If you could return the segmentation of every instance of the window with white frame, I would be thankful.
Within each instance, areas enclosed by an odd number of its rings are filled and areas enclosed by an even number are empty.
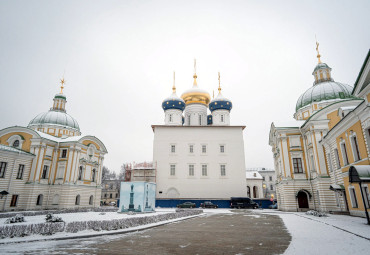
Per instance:
[[[202,117],[203,116],[199,115],[199,125],[202,125]]]
[[[14,141],[12,146],[16,148],[18,148],[20,144],[19,140],[16,140]]]
[[[335,161],[336,161],[337,169],[340,169],[341,167],[339,156],[339,154],[338,149],[334,149]]]
[[[302,163],[302,159],[300,158],[293,158],[293,163],[294,173],[303,173]]]
[[[5,178],[5,173],[7,165],[7,162],[0,162],[0,178]]]
[[[172,119],[172,114],[169,114],[169,122],[170,122],[174,121]]]
[[[269,176],[269,181],[272,181],[272,176]]]
[[[208,165],[204,164],[202,166],[202,176],[207,176],[207,166]]]
[[[187,117],[188,121],[188,125],[192,124],[191,123],[191,116],[189,114]]]
[[[224,153],[225,151],[225,146],[224,145],[220,145],[220,153]]]
[[[366,184],[362,186],[364,198],[366,206],[366,208],[369,208],[370,202],[370,195],[369,190],[367,184]]]
[[[353,157],[354,155],[354,160],[355,162],[360,160],[361,158],[359,150],[357,138],[355,134],[352,134],[352,136],[350,138],[351,143],[352,147]]]
[[[191,164],[189,166],[189,176],[194,176],[194,166],[195,165]]]
[[[345,142],[344,141],[340,144],[341,148],[341,151],[343,159],[343,163],[344,165],[348,165],[349,164],[347,150]]]
[[[224,115],[222,113],[221,118],[221,122],[224,122]]]
[[[193,153],[194,151],[194,145],[189,145],[189,153]]]
[[[206,145],[202,145],[202,153],[207,153],[207,146]]]
[[[226,176],[226,165],[220,165],[220,172],[221,176]]]
[[[66,158],[67,156],[67,149],[63,149],[61,153],[61,158]]]
[[[49,166],[45,165],[44,164],[42,175],[42,179],[47,179],[48,177],[48,172]]]
[[[171,153],[175,153],[176,151],[176,146],[175,145],[171,145]]]
[[[16,178],[18,179],[22,179],[23,178],[23,174],[25,165],[21,164],[19,164],[19,166],[17,176]]]
[[[349,187],[349,189],[348,187],[351,201],[352,208],[358,208],[358,204],[356,195],[356,191],[355,191],[354,187]]]
[[[273,191],[273,185],[270,185],[270,190]]]
[[[172,164],[171,166],[170,164],[170,174],[171,176],[175,176],[176,172],[176,165]]]
[[[78,176],[78,180],[82,180],[83,170],[83,166],[80,166],[79,169]]]

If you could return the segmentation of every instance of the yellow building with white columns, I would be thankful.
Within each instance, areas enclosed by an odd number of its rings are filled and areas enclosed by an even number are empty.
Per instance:
[[[32,119],[27,127],[14,126],[0,130],[0,195],[0,211],[20,210],[57,209],[76,207],[92,207],[100,205],[101,191],[101,176],[104,157],[107,151],[103,143],[97,138],[93,136],[82,136],[77,121],[65,112],[66,98],[62,91],[64,82],[63,78],[61,92],[55,95],[52,108],[47,112],[38,115]]]
[[[369,188],[369,182],[361,184],[362,194],[358,183],[349,183],[349,167],[363,165],[368,166],[369,172],[369,180],[370,182],[370,88],[370,49],[355,83],[352,94],[357,97],[362,99],[361,103],[355,107],[347,108],[339,108],[336,114],[336,122],[326,136],[322,139],[321,143],[325,149],[328,166],[333,176],[336,176],[333,190],[337,196],[346,196],[346,201],[345,208],[349,211],[351,215],[361,216],[365,216],[364,200],[367,209],[369,206],[370,197]]]
[[[331,74],[331,69],[326,63],[322,63],[317,44],[318,62],[313,72],[314,80],[313,85],[299,97],[294,115],[295,121],[286,125],[277,125],[273,122],[270,130],[269,143],[272,148],[277,179],[276,191],[279,209],[286,211],[302,211],[312,209],[323,211],[346,211],[346,197],[338,192],[344,185],[340,175],[327,163],[335,158],[333,153],[328,159],[327,148],[322,145],[322,140],[339,121],[338,110],[345,114],[362,104],[363,99],[356,94],[352,94],[353,87],[334,81]]]

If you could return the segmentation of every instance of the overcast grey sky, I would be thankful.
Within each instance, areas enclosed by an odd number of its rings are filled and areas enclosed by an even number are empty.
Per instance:
[[[105,159],[105,165],[112,170],[118,171],[123,162],[152,160],[153,134],[151,124],[164,124],[164,114],[161,108],[161,101],[171,94],[172,73],[175,69],[178,95],[192,86],[193,58],[197,59],[198,85],[212,94],[212,90],[217,91],[217,72],[221,71],[221,80],[224,96],[232,100],[231,125],[247,125],[244,134],[246,167],[273,167],[272,153],[268,143],[268,132],[272,121],[291,121],[298,97],[313,84],[312,72],[317,62],[315,47],[315,33],[319,41],[322,60],[331,67],[334,80],[353,86],[370,45],[370,1],[174,1],[13,1],[1,0],[0,5],[0,129],[14,125],[27,126],[30,120],[38,114],[47,111],[52,105],[52,98],[59,90],[59,80],[64,75],[66,82],[64,91],[67,97],[67,112],[78,120],[83,135],[94,135],[103,141],[109,152]]]

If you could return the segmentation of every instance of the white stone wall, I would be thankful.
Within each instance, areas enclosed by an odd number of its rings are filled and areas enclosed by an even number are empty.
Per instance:
[[[165,125],[182,125],[182,111],[177,109],[170,109],[165,111]]]
[[[199,103],[200,104],[192,104],[186,105],[185,110],[184,116],[185,120],[184,125],[187,126],[191,125],[192,126],[199,126],[199,116],[201,116],[201,126],[206,126],[207,124],[207,106]],[[190,117],[190,125],[189,122],[189,115]]]
[[[230,125],[230,112],[227,110],[216,110],[212,112],[212,119],[213,125],[219,126],[219,125],[223,126],[228,125],[226,126]]]
[[[234,196],[246,196],[245,166],[244,145],[242,127],[191,127],[181,126],[177,127],[155,126],[154,131],[153,160],[157,165],[157,198],[222,199],[228,199]],[[221,176],[220,165],[226,165],[226,176]],[[194,176],[189,176],[189,164],[194,165]],[[207,165],[207,172],[208,176],[202,176],[202,165]],[[170,176],[170,165],[175,165],[175,176]],[[206,146],[207,153],[202,153],[202,145]],[[220,149],[221,144],[224,146],[225,152],[221,154]],[[171,145],[174,145],[176,149],[174,153],[171,153]],[[189,153],[189,145],[193,145],[193,153]]]

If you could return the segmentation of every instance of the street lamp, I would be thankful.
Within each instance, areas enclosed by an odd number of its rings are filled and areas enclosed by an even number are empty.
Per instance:
[[[263,189],[265,189],[265,194],[264,198],[266,198],[267,194],[267,188],[266,184],[263,184]]]

